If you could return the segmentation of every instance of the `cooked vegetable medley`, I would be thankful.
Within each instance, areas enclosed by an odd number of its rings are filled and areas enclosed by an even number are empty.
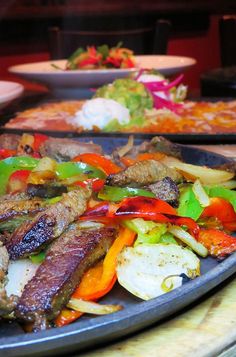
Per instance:
[[[106,155],[98,145],[69,139],[57,139],[37,134],[20,136],[4,134],[0,138],[0,159],[0,317],[10,319],[18,319],[29,325],[34,332],[53,326],[63,326],[76,320],[84,313],[99,315],[113,313],[121,309],[120,305],[102,304],[98,301],[111,290],[116,282],[132,294],[143,300],[151,299],[181,287],[187,281],[197,278],[201,273],[201,260],[210,255],[221,260],[236,250],[236,240],[232,235],[236,228],[236,212],[235,173],[234,168],[210,168],[189,164],[182,161],[179,147],[162,138],[156,137],[149,141],[136,146],[131,138],[123,148],[114,148],[112,155]]]

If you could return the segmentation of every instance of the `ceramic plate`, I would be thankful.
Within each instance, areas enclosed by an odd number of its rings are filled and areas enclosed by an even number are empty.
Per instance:
[[[92,70],[80,70],[64,71],[66,60],[56,60],[18,65],[9,68],[9,71],[22,77],[27,79],[42,83],[53,89],[68,89],[89,88],[98,87],[106,83],[110,83],[115,79],[124,77],[140,68],[152,68],[156,69],[167,76],[182,72],[196,63],[195,59],[187,57],[156,55],[145,55],[143,56],[136,56],[137,68],[133,69],[114,69]],[[53,64],[62,69],[62,70],[55,68]]]
[[[157,298],[147,301],[142,301],[130,294],[121,287],[117,285],[102,301],[109,303],[121,304],[125,309],[113,314],[99,317],[84,316],[76,322],[70,325],[60,328],[56,328],[46,331],[35,333],[24,334],[22,328],[16,323],[10,324],[1,322],[0,327],[0,355],[9,357],[50,356],[57,356],[64,353],[67,357],[70,352],[77,352],[83,349],[90,348],[102,343],[107,345],[107,342],[132,333],[159,321],[182,309],[191,303],[197,300],[206,293],[221,283],[231,275],[236,272],[236,253],[220,262],[210,257],[201,260],[201,277],[189,282],[178,288]],[[186,162],[211,166],[224,164],[229,161],[222,156],[216,154],[185,146],[182,146],[182,151],[183,157]],[[110,152],[116,146],[124,145],[128,140],[125,138],[116,138],[111,136],[104,139],[104,137],[89,137],[80,139],[88,142],[91,140],[103,146],[106,152]],[[136,140],[136,143],[141,142]]]
[[[0,81],[0,109],[4,108],[5,107],[22,94],[24,90],[24,88],[21,84],[9,81]]]

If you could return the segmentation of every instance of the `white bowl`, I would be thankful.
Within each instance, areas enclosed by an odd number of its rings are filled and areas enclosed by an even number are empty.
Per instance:
[[[20,84],[15,82],[5,81],[0,81],[0,109],[1,109],[6,106],[12,101],[17,98],[23,93],[24,89],[23,85]]]

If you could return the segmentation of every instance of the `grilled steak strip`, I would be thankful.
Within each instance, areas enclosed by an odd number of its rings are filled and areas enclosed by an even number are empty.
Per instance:
[[[68,161],[77,156],[83,153],[102,153],[102,149],[101,146],[92,143],[88,143],[80,142],[75,140],[64,138],[50,138],[41,145],[39,150],[41,155],[50,157],[58,161]]]
[[[106,184],[112,186],[125,186],[131,184],[138,186],[142,186],[151,184],[166,177],[170,177],[173,181],[177,182],[181,180],[181,175],[175,170],[166,166],[163,164],[155,160],[145,160],[135,163],[135,164],[120,172],[119,173],[110,175],[107,177]]]
[[[29,281],[25,287],[15,312],[16,316],[21,319],[28,321],[34,321],[34,330],[43,329],[48,325],[47,322],[53,320],[67,303],[74,290],[79,283],[84,272],[104,256],[115,238],[117,232],[115,228],[102,228],[95,230],[79,230],[76,224],[75,224],[52,244],[44,262],[39,267],[34,277]]]
[[[27,200],[28,199],[24,200],[25,199],[21,200],[14,200],[16,201],[4,200],[4,201],[0,203],[0,222],[10,219],[16,216],[32,213],[40,211],[44,209],[43,205],[44,205],[43,201],[39,199]]]
[[[78,190],[72,191],[63,195],[61,201],[60,201],[49,207],[44,211],[39,213],[30,221],[25,222],[17,228],[7,242],[6,246],[11,259],[16,260],[27,256],[31,253],[40,250],[43,246],[61,235],[66,228],[79,216],[86,210],[87,200],[91,194],[91,190],[84,188],[79,188]]]
[[[19,135],[15,134],[3,134],[1,135],[0,136],[0,149],[4,148],[2,149],[16,150],[21,137]]]
[[[17,300],[16,296],[12,296],[8,297],[6,293],[5,287],[6,279],[6,275],[8,267],[9,261],[9,256],[6,248],[3,246],[1,242],[0,243],[0,316],[3,316],[8,314],[12,312],[16,306]]]
[[[145,188],[149,190],[155,194],[156,198],[163,200],[167,202],[176,207],[178,203],[179,195],[179,191],[178,187],[174,181],[170,178],[168,177],[163,178],[165,179],[156,182],[156,183],[149,185]]]

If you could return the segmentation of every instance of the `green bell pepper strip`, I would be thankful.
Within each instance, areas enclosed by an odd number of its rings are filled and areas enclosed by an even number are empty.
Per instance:
[[[196,221],[201,215],[204,209],[200,204],[200,203],[197,199],[192,189],[192,185],[187,185],[181,188],[180,187],[180,191],[179,206],[177,210],[178,214],[179,215],[183,217],[187,217],[191,218]]]
[[[209,196],[212,197],[217,197],[222,198],[226,200],[231,203],[233,207],[235,212],[236,212],[236,191],[231,190],[220,186],[215,186],[211,187],[207,186],[205,189]]]
[[[32,262],[33,263],[35,264],[39,264],[44,261],[46,256],[45,252],[41,252],[38,254],[34,255],[34,254],[30,256],[30,258]]]
[[[104,179],[106,176],[104,172],[99,169],[85,163],[81,162],[64,162],[59,164],[58,164],[56,168],[56,172],[57,178],[61,180],[74,176],[81,174],[85,174],[90,178],[97,178]]]
[[[2,195],[6,193],[6,189],[8,181],[9,178],[12,173],[18,170],[22,170],[25,169],[30,170],[34,169],[37,165],[39,161],[40,160],[30,157],[19,156],[17,157],[10,157],[0,161],[0,195]]]
[[[151,192],[147,190],[143,189],[126,187],[124,188],[109,186],[104,186],[102,190],[98,192],[98,198],[102,200],[106,200],[114,202],[118,202],[127,197],[143,196],[148,197],[155,197],[155,195]]]
[[[138,234],[137,238],[134,245],[143,244],[155,244],[160,242],[162,236],[167,233],[167,225],[162,223],[158,223],[151,221],[145,221],[145,220],[141,218],[137,218],[132,220],[128,220],[123,223],[126,227],[132,230]]]

